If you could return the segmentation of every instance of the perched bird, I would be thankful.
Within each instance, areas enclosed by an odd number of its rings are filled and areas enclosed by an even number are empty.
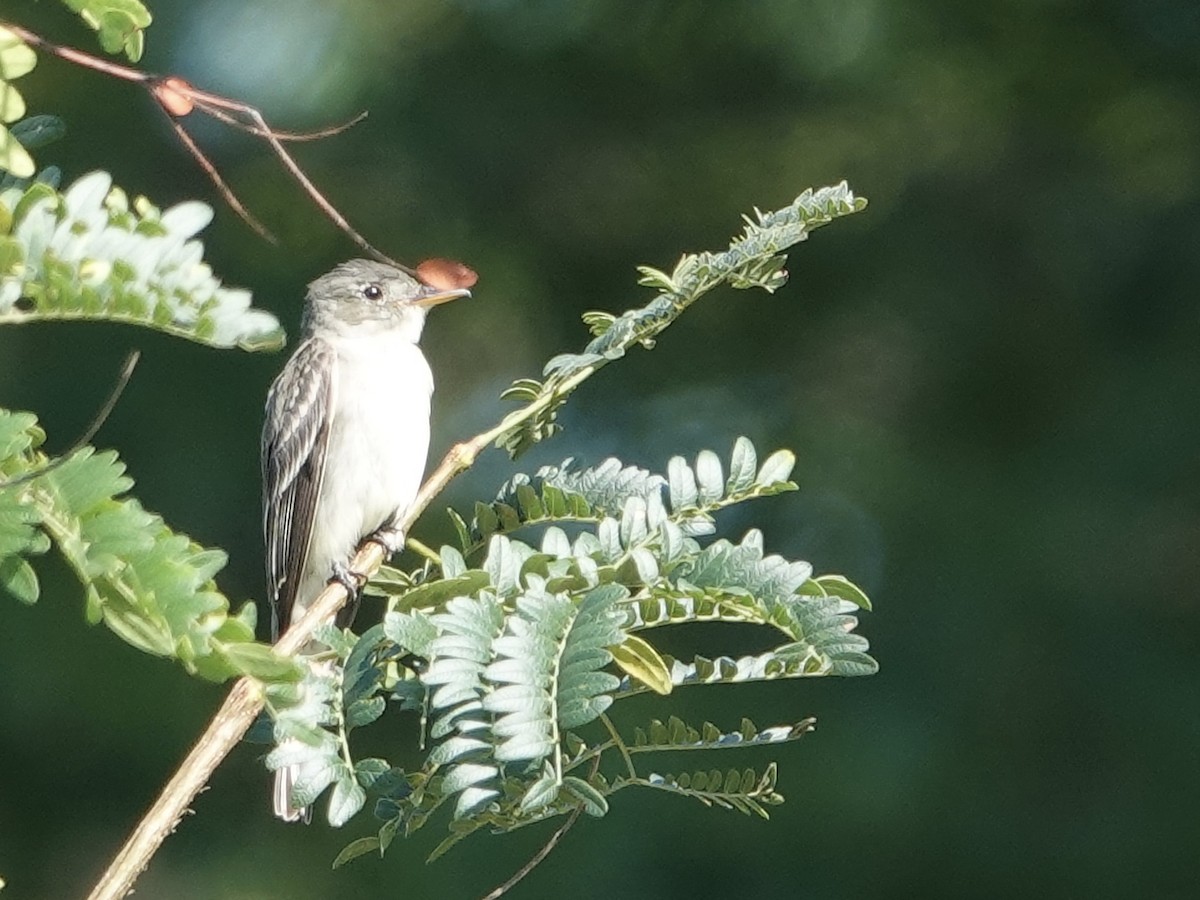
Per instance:
[[[279,638],[316,598],[332,576],[352,587],[346,565],[360,540],[372,534],[392,553],[404,542],[395,525],[415,498],[426,462],[433,381],[430,369],[418,345],[429,307],[470,294],[468,290],[431,279],[427,284],[387,264],[359,259],[343,263],[309,285],[302,321],[302,340],[268,393],[262,442],[263,512],[268,597],[272,613],[272,640]],[[274,814],[287,821],[308,817],[308,811],[291,804],[291,791],[297,772],[291,766],[275,772]],[[338,614],[337,623],[344,627],[355,617],[356,597]]]

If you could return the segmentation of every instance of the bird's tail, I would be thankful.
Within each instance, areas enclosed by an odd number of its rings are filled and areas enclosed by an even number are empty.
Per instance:
[[[306,806],[300,807],[294,806],[290,797],[301,768],[297,765],[287,765],[275,771],[274,778],[273,801],[273,812],[276,817],[286,822],[303,821],[306,825],[311,821],[312,815],[311,807]],[[299,743],[289,737],[281,746],[291,743]]]

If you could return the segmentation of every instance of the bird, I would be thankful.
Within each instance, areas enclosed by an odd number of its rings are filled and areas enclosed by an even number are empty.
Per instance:
[[[426,281],[390,264],[356,258],[338,266],[309,284],[302,317],[300,342],[267,394],[261,449],[265,556],[273,642],[300,618],[333,577],[345,584],[352,599],[335,617],[338,627],[348,626],[356,614],[359,584],[346,567],[359,542],[370,535],[390,553],[397,552],[405,540],[397,525],[418,492],[428,453],[433,376],[419,343],[429,308],[471,294],[468,289],[434,277]],[[286,766],[275,772],[274,814],[285,821],[309,820],[311,812],[290,799],[298,767]]]

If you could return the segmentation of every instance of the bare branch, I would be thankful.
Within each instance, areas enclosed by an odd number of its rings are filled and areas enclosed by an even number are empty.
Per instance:
[[[482,900],[497,900],[514,887],[544,861],[557,845],[562,837],[575,825],[585,807],[581,804],[574,808],[569,817],[551,836],[548,840],[531,859],[507,880],[485,896]],[[597,768],[594,764],[593,769],[593,775]]]
[[[360,123],[368,117],[368,111],[364,110],[346,122],[310,132],[294,132],[275,130],[271,132],[279,141],[296,142],[314,141],[339,134]],[[265,138],[268,133],[251,124],[242,121],[214,106],[201,103],[198,106],[208,115],[226,124],[256,136]]]
[[[140,358],[140,351],[135,350],[128,354],[118,374],[117,379],[107,398],[81,436],[74,441],[63,453],[46,465],[12,480],[3,483],[5,488],[11,488],[43,475],[55,469],[92,441],[96,434],[110,415],[128,383]]]
[[[155,76],[133,68],[117,64],[81,51],[55,44],[24,28],[7,22],[0,21],[0,26],[10,31],[26,43],[39,47],[65,60],[123,80],[144,83],[155,79]]]
[[[255,232],[272,243],[278,243],[273,235],[251,214],[178,121],[196,109],[224,123],[264,139],[288,171],[323,213],[340,230],[371,256],[413,275],[413,270],[399,263],[377,249],[361,235],[320,191],[282,144],[286,141],[312,141],[338,134],[366,119],[365,111],[347,122],[309,132],[276,131],[269,126],[260,112],[249,104],[198,89],[179,76],[160,76],[117,64],[75,49],[55,44],[22,27],[0,21],[0,25],[27,43],[75,64],[121,79],[141,84],[171,120],[176,136],[214,183],[223,198]]]
[[[253,124],[253,132],[266,140],[285,167],[318,207],[331,221],[360,247],[374,258],[415,276],[414,270],[396,261],[377,249],[358,232],[321,192],[287,150],[279,137],[269,126],[259,111],[251,106],[196,90],[192,95],[199,109],[207,111],[208,104],[235,110],[248,117]]]
[[[278,240],[241,202],[234,192],[224,180],[215,166],[207,157],[179,122],[164,106],[170,125],[183,145],[191,154],[213,183],[226,202],[253,230],[270,243],[278,245]]]

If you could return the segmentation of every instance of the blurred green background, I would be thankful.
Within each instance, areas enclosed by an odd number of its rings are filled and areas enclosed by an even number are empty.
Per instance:
[[[318,127],[369,109],[370,119],[342,136],[295,149],[305,168],[363,233],[398,258],[458,257],[481,273],[474,299],[435,313],[424,341],[437,378],[434,454],[496,419],[499,389],[585,339],[579,312],[642,304],[634,265],[670,266],[682,250],[722,249],[746,210],[783,206],[804,188],[847,179],[871,207],[820,232],[791,256],[792,283],[774,296],[727,291],[702,302],[658,343],[590,381],[564,413],[565,434],[516,464],[522,471],[575,454],[662,468],[673,452],[727,451],[736,435],[796,450],[802,492],[762,502],[720,522],[729,537],[760,524],[772,549],[859,580],[876,603],[861,625],[883,667],[876,678],[763,684],[675,695],[671,709],[730,728],[744,712],[763,725],[817,715],[819,730],[801,743],[738,757],[661,759],[660,768],[779,762],[786,802],[768,823],[658,795],[619,794],[605,820],[582,822],[512,897],[1195,897],[1200,804],[1200,502],[1200,316],[1200,7],[1190,0],[896,0],[673,2],[666,0],[218,0],[156,4],[143,65],[257,104],[279,128]],[[80,590],[53,559],[39,606],[0,605],[0,869],[12,898],[69,898],[84,893],[205,724],[224,693],[83,624]],[[131,328],[59,324],[0,330],[0,404],[38,411],[57,450],[84,428],[129,348],[143,349],[141,366],[97,443],[120,448],[145,504],[202,542],[231,550],[220,584],[232,598],[261,597],[257,455],[262,398],[284,357],[214,351]],[[263,243],[225,207],[140,90],[48,57],[20,85],[32,109],[65,117],[71,134],[40,154],[73,178],[96,167],[163,206],[195,196],[219,207],[205,241],[215,270],[295,329],[305,282],[355,252],[254,140],[196,121],[194,131],[242,197],[282,239]],[[436,825],[377,859],[330,872],[337,849],[369,828],[286,827],[271,820],[260,747],[240,747],[139,883],[139,898],[473,897],[487,892],[527,861],[547,832],[475,838],[430,867],[423,860],[441,836]],[[92,50],[92,37],[57,3],[7,0],[2,14],[59,41]],[[461,507],[492,492],[515,467],[494,451],[444,499]],[[686,635],[698,652],[754,645],[756,634],[698,629]],[[435,510],[418,527],[427,542],[449,538],[448,521]],[[618,716],[630,728],[669,706],[649,699]],[[412,722],[400,720],[387,740],[408,745]]]

